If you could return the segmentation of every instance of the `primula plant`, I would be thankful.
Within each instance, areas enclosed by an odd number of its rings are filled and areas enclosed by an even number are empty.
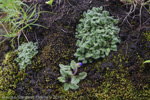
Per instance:
[[[103,58],[106,56],[108,56],[111,50],[113,51],[117,51],[117,47],[116,43],[120,43],[119,37],[116,35],[119,33],[120,29],[116,26],[113,26],[118,23],[118,20],[113,18],[112,16],[109,16],[109,12],[107,11],[103,11],[102,7],[98,8],[93,7],[92,10],[88,10],[88,11],[83,13],[83,17],[85,18],[80,19],[80,24],[77,25],[76,32],[76,38],[78,39],[76,45],[78,47],[75,54],[74,54],[78,59],[78,60],[83,62],[81,63],[87,63],[88,60],[91,64],[94,58],[95,59]]]
[[[80,81],[80,80],[84,79],[87,75],[87,73],[86,72],[82,72],[77,75],[76,76],[78,68],[79,67],[83,64],[81,63],[77,63],[76,65],[76,62],[72,60],[70,64],[70,66],[66,65],[59,64],[60,70],[60,72],[62,76],[57,78],[59,79],[58,80],[63,83],[64,83],[64,90],[66,91],[70,89],[68,88],[75,90],[79,88],[79,86],[77,85]]]
[[[18,51],[19,49],[18,57],[15,59],[16,63],[17,61],[20,67],[20,70],[24,70],[27,65],[31,64],[31,60],[33,57],[34,56],[39,52],[37,50],[38,46],[37,48],[37,43],[29,42],[27,43],[25,43],[20,46],[19,45]]]

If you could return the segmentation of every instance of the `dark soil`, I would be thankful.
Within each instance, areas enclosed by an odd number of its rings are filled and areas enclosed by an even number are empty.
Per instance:
[[[54,13],[41,13],[39,19],[37,23],[47,27],[47,29],[42,27],[33,27],[32,30],[27,30],[26,34],[29,40],[29,41],[38,42],[39,52],[32,60],[32,65],[29,65],[26,69],[26,75],[23,81],[17,84],[17,88],[15,89],[16,95],[25,96],[51,96],[53,100],[55,98],[60,99],[59,97],[65,100],[68,96],[68,99],[88,99],[113,100],[111,99],[118,100],[128,99],[137,100],[140,98],[140,100],[145,100],[150,97],[150,90],[150,74],[149,76],[150,68],[150,64],[143,64],[143,61],[150,59],[149,46],[150,42],[145,38],[149,37],[143,34],[150,31],[149,24],[150,26],[150,15],[148,11],[144,8],[142,9],[141,20],[139,16],[138,16],[140,9],[138,5],[134,13],[130,14],[124,22],[123,21],[130,9],[131,5],[125,5],[118,0],[111,0],[107,1],[103,0],[60,0],[60,5],[58,2],[59,0],[54,0],[53,6],[47,5],[45,3],[46,0],[36,0],[32,2],[27,2],[27,4],[38,3],[40,6],[41,11],[48,11]],[[88,77],[79,84],[80,88],[76,91],[68,90],[71,92],[63,92],[63,85],[56,78],[60,76],[59,69],[59,64],[69,64],[72,59],[76,60],[74,56],[76,49],[76,43],[75,32],[76,26],[79,22],[79,20],[82,16],[83,11],[85,11],[94,7],[98,7],[103,6],[105,10],[109,11],[111,16],[120,20],[119,21],[118,26],[120,29],[119,37],[121,38],[121,44],[118,44],[118,52],[111,52],[109,56],[104,59],[95,60],[92,64],[88,63],[78,70],[80,72],[84,71],[88,73]],[[107,96],[105,95],[102,96],[102,89],[107,87],[109,85],[107,83],[111,84],[109,87],[108,92],[106,92]],[[10,50],[10,48],[6,48],[6,47],[0,50],[0,56]],[[123,92],[128,90],[129,86],[129,91],[132,90],[131,94],[125,95],[129,92]],[[120,90],[122,86],[127,90]],[[121,94],[113,91],[120,91]],[[135,99],[136,95],[138,99]],[[148,90],[149,92],[144,92]],[[147,93],[147,95],[142,95]],[[17,42],[16,45],[17,48]]]

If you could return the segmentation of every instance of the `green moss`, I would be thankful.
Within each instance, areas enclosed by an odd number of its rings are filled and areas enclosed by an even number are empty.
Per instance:
[[[34,89],[40,89],[40,91],[44,96],[46,95],[53,98],[59,99],[70,100],[77,99],[82,100],[86,99],[109,100],[146,100],[150,94],[150,87],[149,82],[150,84],[150,78],[147,76],[149,71],[146,74],[145,71],[146,67],[140,67],[142,64],[143,59],[142,57],[137,51],[133,52],[128,52],[125,47],[125,49],[118,50],[118,52],[112,52],[110,56],[103,59],[101,59],[97,60],[90,64],[83,65],[79,70],[79,72],[81,71],[85,71],[88,73],[88,77],[79,84],[80,88],[76,91],[71,90],[67,91],[64,91],[63,86],[56,78],[60,76],[58,64],[69,64],[70,61],[74,59],[73,55],[76,49],[75,46],[75,39],[65,34],[60,34],[54,33],[46,37],[45,41],[45,45],[43,45],[42,51],[34,58],[33,59],[31,67],[33,70],[31,71],[37,71],[39,76],[35,78],[36,83],[31,82],[30,80],[35,76],[29,75],[25,77],[29,79],[29,80],[23,87],[24,90],[26,90],[24,95],[36,95],[38,94],[36,90]],[[15,80],[15,84],[19,82],[19,80]],[[9,59],[8,61],[7,59],[5,64],[8,64]],[[107,67],[107,63],[112,63],[108,66]],[[33,85],[38,87],[31,88]],[[7,91],[11,85],[7,84],[9,86],[8,87]],[[130,45],[128,45],[128,49],[130,49]],[[132,70],[133,67],[133,71],[130,72],[130,68]],[[138,79],[135,81],[131,80],[133,79]],[[105,67],[106,68],[105,70],[101,69]],[[129,65],[133,62],[135,62],[131,65]],[[10,78],[11,80],[11,76],[7,76]],[[50,89],[50,92],[48,92],[48,89]],[[134,57],[132,58],[133,53]]]
[[[27,67],[28,69],[32,68],[34,71],[38,72],[42,69],[45,68],[46,65],[42,63],[41,58],[39,56],[35,56],[32,60],[32,65],[28,65],[32,67]]]
[[[62,96],[60,97],[67,100],[76,99],[82,100],[85,99],[90,99],[107,100],[141,100],[148,99],[148,94],[149,96],[150,91],[147,86],[145,89],[141,90],[140,91],[136,89],[132,83],[132,82],[128,77],[127,71],[122,68],[121,65],[119,70],[114,70],[116,69],[110,70],[108,69],[104,75],[104,80],[102,81],[97,82],[93,82],[89,80],[84,80],[80,86],[79,90],[75,91],[65,91],[64,92],[63,87],[58,88],[57,92],[58,93],[54,95],[57,96]],[[146,97],[143,97],[144,95]],[[145,98],[143,99],[141,98]]]
[[[105,81],[101,84],[101,87],[100,85],[96,91],[97,91],[97,92],[95,96],[100,99],[102,100],[103,99],[111,100],[128,99],[132,99],[132,97],[134,97],[136,93],[136,91],[134,94],[134,87],[131,82],[127,79],[125,78],[126,74],[126,73],[124,70],[123,72],[121,68],[118,72],[118,70],[108,70],[104,77]]]
[[[71,41],[75,41],[73,39],[67,36],[66,35],[64,40],[63,37],[64,36],[60,36],[55,33],[52,35],[48,36],[48,44],[43,48],[42,53],[40,57],[44,63],[47,63],[49,65],[58,65],[60,63],[67,64],[71,61],[69,60],[74,58],[74,56],[73,55],[75,51],[74,46],[75,48],[74,43],[76,43]],[[65,41],[69,43],[64,43]]]
[[[142,36],[142,40],[141,41],[143,45],[142,49],[145,53],[146,51],[146,56],[150,56],[149,48],[150,36],[150,31],[145,31],[147,32],[142,33],[141,38]]]
[[[142,34],[146,40],[147,41],[149,41],[150,43],[150,31],[146,31],[146,32]]]
[[[21,72],[18,72],[19,68],[15,62],[14,63],[14,59],[16,55],[16,54],[12,52],[8,52],[5,56],[5,60],[1,63],[0,68],[0,91],[1,89],[0,93],[1,91],[0,95],[1,93],[0,97],[1,99],[1,96],[11,96],[15,95],[15,90],[17,87],[17,83],[24,77],[21,77],[25,75]]]
[[[142,65],[143,59],[138,52],[127,52],[127,56],[126,54],[125,56],[123,50],[119,50],[118,53],[114,53],[110,56],[112,57],[106,57],[106,58],[102,60],[98,60],[91,64],[84,65],[87,66],[82,69],[82,68],[80,69],[88,72],[88,79],[86,79],[82,82],[79,84],[80,88],[76,91],[64,91],[63,88],[62,84],[58,85],[58,88],[54,90],[56,90],[53,95],[57,96],[61,96],[62,98],[67,100],[76,99],[89,99],[108,100],[144,100],[149,98],[148,96],[150,93],[150,84],[149,86],[150,77],[149,79],[145,73],[144,75],[144,68],[142,71],[138,71],[142,68],[140,66]],[[110,62],[112,63],[112,67],[110,66],[106,68],[106,71],[102,71],[100,67],[104,67],[105,63],[107,63]],[[135,83],[131,80],[135,77],[138,79],[136,80],[142,80]],[[128,65],[132,62],[135,62],[134,65],[130,66]],[[145,80],[145,76],[148,78],[145,83],[141,82]],[[131,55],[133,55],[133,54],[138,57],[132,58],[131,59]],[[136,72],[132,72],[132,74],[130,74],[130,69],[134,70]],[[96,79],[95,81],[93,78],[89,78],[91,77],[91,75],[97,78]]]

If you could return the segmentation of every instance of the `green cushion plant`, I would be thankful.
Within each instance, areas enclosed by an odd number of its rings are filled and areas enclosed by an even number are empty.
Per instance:
[[[61,64],[59,64],[60,70],[60,72],[62,76],[57,78],[59,79],[58,80],[63,83],[64,83],[64,90],[66,91],[70,89],[68,88],[75,90],[79,88],[79,86],[77,85],[80,81],[80,80],[84,79],[87,75],[87,73],[86,72],[82,72],[77,75],[76,76],[78,68],[79,67],[83,64],[81,63],[76,64],[76,63],[73,59],[70,64],[70,66]]]
[[[20,65],[20,70],[24,70],[27,65],[31,64],[31,60],[33,57],[34,56],[39,52],[37,50],[38,46],[37,48],[37,43],[30,42],[26,43],[25,43],[20,46],[19,45],[18,51],[19,49],[18,56],[15,60],[17,63],[18,61],[19,67]]]
[[[117,51],[117,47],[116,43],[120,43],[119,37],[116,35],[119,33],[120,29],[116,26],[113,26],[118,23],[118,20],[113,18],[112,16],[109,16],[109,12],[107,11],[103,11],[102,7],[99,8],[93,7],[92,10],[88,10],[88,11],[83,13],[83,17],[85,18],[80,19],[80,24],[77,25],[76,31],[76,35],[77,41],[76,46],[78,47],[74,56],[78,58],[79,61],[82,61],[82,63],[87,63],[88,60],[91,64],[94,58],[95,59],[104,58],[104,57],[109,55],[110,51]]]

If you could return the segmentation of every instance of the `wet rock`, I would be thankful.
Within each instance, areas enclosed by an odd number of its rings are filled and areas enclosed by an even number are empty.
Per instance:
[[[135,50],[137,49],[137,45],[135,43],[131,45],[130,48],[130,49]]]
[[[3,49],[4,52],[7,52],[9,50],[9,46],[7,44]]]
[[[52,89],[47,89],[47,92],[52,92]]]
[[[150,42],[147,42],[147,49],[150,50]]]
[[[0,49],[0,60],[1,58],[3,54],[3,53]]]
[[[113,68],[113,64],[110,62],[106,62],[108,63],[102,63],[101,66],[101,70],[103,70],[104,71],[107,67],[111,69]]]
[[[100,80],[99,81],[103,79],[103,77],[100,73],[96,73],[89,77],[91,80],[98,80],[96,81]]]
[[[134,66],[130,66],[128,69],[128,71],[130,74],[135,70],[136,66],[132,65]]]

